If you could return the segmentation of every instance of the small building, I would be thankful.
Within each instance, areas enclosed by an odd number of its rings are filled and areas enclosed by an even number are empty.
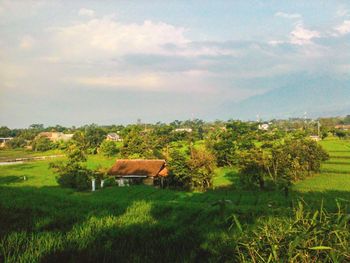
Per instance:
[[[1,137],[0,140],[0,148],[1,148],[5,147],[6,143],[7,142],[13,139],[13,137]]]
[[[192,133],[193,129],[192,131],[192,128],[178,128],[173,131],[178,132],[185,132]]]
[[[116,177],[116,180],[119,186],[123,186],[131,184],[140,184],[142,183],[148,185],[160,184],[163,187],[163,183],[164,177],[168,176],[168,172],[167,165],[165,160],[145,160],[137,159],[133,160],[125,159],[116,160],[116,163],[112,166],[108,172],[108,174]]]
[[[313,135],[309,136],[310,139],[315,141],[319,141],[322,139],[318,136],[316,135]]]
[[[109,133],[108,135],[107,133],[106,140],[112,141],[116,141],[118,142],[122,141],[122,139],[119,134],[115,133]]]
[[[68,141],[72,138],[74,134],[65,134],[61,132],[42,132],[36,137],[45,137],[49,139],[49,140],[53,142],[62,141]]]
[[[337,129],[346,130],[344,131],[350,130],[350,125],[336,125],[335,128]]]
[[[265,124],[259,124],[258,128],[260,129],[258,130],[262,130],[267,131],[269,128],[269,124],[267,123],[263,123]]]

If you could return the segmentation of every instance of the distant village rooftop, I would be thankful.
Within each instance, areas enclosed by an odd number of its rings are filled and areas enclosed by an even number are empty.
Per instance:
[[[178,132],[186,132],[191,133],[192,132],[192,128],[178,128],[173,131]]]
[[[131,177],[135,176],[154,177],[160,176],[163,177],[168,175],[168,171],[166,167],[166,161],[157,159],[158,160],[150,160],[136,159],[132,160],[126,159],[118,159],[108,172],[108,174],[120,177]]]
[[[45,137],[54,142],[59,141],[66,141],[71,140],[74,134],[65,134],[61,132],[42,132],[40,133],[39,133],[38,137]]]

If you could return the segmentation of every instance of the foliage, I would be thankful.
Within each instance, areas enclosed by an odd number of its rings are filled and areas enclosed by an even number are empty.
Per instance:
[[[130,131],[123,141],[123,145],[121,149],[121,152],[122,156],[128,157],[129,156],[133,156],[137,158],[143,157],[147,155],[146,152],[151,150],[147,148],[146,142],[143,137],[141,128],[137,126],[134,126]]]
[[[9,130],[9,128],[5,126],[1,126],[0,129],[0,137],[12,137],[12,133],[10,128]]]
[[[270,180],[276,185],[281,184],[285,188],[290,185],[291,182],[303,179],[305,175],[309,175],[313,172],[320,172],[321,163],[329,158],[329,155],[314,141],[306,139],[285,139],[283,143],[280,142],[272,145],[270,144],[265,144],[260,148],[256,146],[248,151],[244,151],[240,154],[239,163],[239,167],[241,175],[241,182],[247,185],[253,185],[258,184],[263,190],[266,180]]]
[[[216,158],[218,166],[231,166],[235,163],[237,146],[235,142],[227,131],[219,131],[215,133],[212,133],[210,137],[206,140],[206,144],[209,149],[213,152]]]
[[[97,153],[97,150],[100,145],[105,138],[106,134],[106,133],[103,129],[99,127],[95,124],[92,124],[87,126],[86,125],[84,133],[85,137],[86,145],[89,150],[90,153],[95,154]]]
[[[84,162],[87,160],[87,156],[86,153],[82,147],[81,149],[78,145],[74,144],[70,144],[67,148],[66,150],[66,154],[68,158],[68,162],[75,163]]]
[[[215,157],[208,151],[204,149],[192,149],[191,156],[188,162],[188,165],[190,169],[190,176],[191,182],[190,180],[191,189],[205,190],[211,188],[213,184],[213,178],[215,166]]]
[[[339,129],[335,129],[334,134],[336,136],[340,139],[343,139],[347,137],[348,135],[346,131]]]
[[[186,187],[188,188],[190,184],[190,168],[187,162],[188,162],[188,156],[187,154],[176,149],[170,152],[169,161],[168,159],[169,177],[169,181],[170,185],[180,186],[185,188]]]
[[[58,184],[63,187],[76,189],[80,191],[88,189],[90,185],[90,178],[93,174],[92,171],[85,167],[81,164],[77,162],[56,162],[58,163],[53,163],[49,166],[58,174],[57,179]]]
[[[133,159],[136,158],[164,158],[162,151],[163,147],[170,141],[169,136],[170,131],[168,128],[161,126],[157,128],[150,130],[144,130],[141,126],[137,125],[132,127],[128,134],[124,138],[122,147],[121,148],[121,153],[124,157]]]
[[[254,145],[253,142],[255,135],[252,131],[257,128],[253,125],[252,125],[238,121],[231,121],[226,124],[226,127],[222,127],[216,130],[210,134],[206,140],[206,144],[208,149],[212,151],[216,159],[218,166],[231,166],[236,163],[237,155],[237,151],[251,148]]]
[[[86,155],[84,151],[76,145],[72,144],[67,148],[66,152],[68,160],[54,163],[51,163],[50,166],[54,171],[57,175],[57,181],[60,186],[64,187],[73,188],[79,190],[85,190],[89,188],[90,183],[90,179],[93,175],[93,171],[84,166],[82,163],[86,161]]]
[[[240,176],[240,180],[243,186],[250,186],[258,184],[261,189],[263,189],[265,185],[265,181],[267,176],[268,170],[269,160],[262,150],[258,148],[253,148],[249,150],[242,152],[239,158]]]
[[[17,137],[13,138],[13,139],[6,142],[6,147],[11,149],[22,148],[27,145],[27,143],[25,139],[21,137]]]
[[[118,153],[118,149],[115,142],[108,140],[104,140],[101,144],[99,149],[104,156],[110,157],[116,155]]]
[[[104,139],[105,139],[106,133],[103,129],[95,124],[90,124],[92,125],[87,125],[85,126],[81,129],[76,131],[74,134],[73,138],[74,144],[78,145],[82,149],[90,154],[96,154],[98,148]]]
[[[350,184],[347,173],[325,173],[323,164],[321,174],[298,182],[292,187],[290,197],[285,199],[279,191],[251,191],[227,186],[204,192],[188,192],[154,188],[146,186],[113,187],[97,192],[77,193],[70,189],[58,187],[51,170],[47,168],[48,160],[14,165],[0,166],[0,262],[113,262],[117,260],[121,262],[289,262],[348,262],[350,258],[349,199]],[[320,142],[330,152],[332,159],[327,163],[340,172],[349,166],[350,148],[349,141],[334,139]],[[99,163],[108,168],[114,161],[101,155],[88,156],[87,166],[93,170]],[[301,207],[297,200],[302,197],[305,201]],[[344,205],[336,206],[335,198]],[[336,158],[340,151],[344,158]],[[320,208],[320,203],[323,198],[324,206]],[[23,175],[29,179],[23,182]]]
[[[213,179],[215,164],[215,159],[213,155],[208,151],[204,149],[196,149],[192,148],[190,156],[185,152],[181,152],[177,150],[173,150],[170,155],[169,163],[170,177],[171,183],[180,186],[187,189],[198,190],[205,190],[212,187],[213,183]]]
[[[55,145],[46,137],[40,136],[33,140],[32,145],[32,150],[35,151],[41,151],[41,152],[50,150],[55,148]]]
[[[259,221],[259,227],[253,231],[248,230],[245,234],[241,229],[241,235],[236,242],[237,259],[232,261],[251,262],[257,262],[263,259],[268,259],[273,262],[344,262],[350,259],[350,232],[349,215],[339,207],[337,213],[329,213],[322,207],[314,211],[306,210],[302,202],[299,201],[293,212],[293,217],[285,219],[271,219]],[[242,229],[238,221],[233,221],[233,226]]]

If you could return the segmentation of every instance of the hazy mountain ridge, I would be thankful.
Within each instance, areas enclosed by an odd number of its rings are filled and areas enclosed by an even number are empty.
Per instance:
[[[257,114],[264,119],[279,118],[302,117],[306,111],[308,117],[333,116],[350,114],[350,79],[338,79],[324,76],[315,78],[303,78],[292,80],[288,85],[275,89],[263,94],[254,96],[237,103],[228,103],[224,105],[225,111],[229,113],[231,118],[248,119],[256,119]]]

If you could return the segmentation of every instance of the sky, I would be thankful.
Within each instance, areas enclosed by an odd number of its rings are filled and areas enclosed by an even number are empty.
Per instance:
[[[189,1],[100,1],[78,0],[72,1],[34,0],[0,0],[0,124],[12,127],[26,127],[33,123],[51,125],[116,124],[134,123],[139,119],[145,122],[169,121],[196,118],[207,120],[235,116],[227,105],[236,105],[250,98],[265,94],[291,84],[291,80],[306,75],[313,79],[318,76],[331,76],[339,81],[350,79],[350,1],[297,1],[257,1]]]

